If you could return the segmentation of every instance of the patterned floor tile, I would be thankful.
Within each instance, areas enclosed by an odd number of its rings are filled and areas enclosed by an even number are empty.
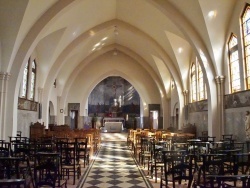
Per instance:
[[[125,141],[120,142],[110,141],[104,141],[96,157],[90,165],[89,168],[82,177],[84,178],[80,180],[79,188],[90,188],[94,187],[109,188],[134,188],[132,187],[141,188],[151,188],[152,186],[151,184],[144,175],[143,171],[140,170],[131,154],[131,151],[128,149]]]

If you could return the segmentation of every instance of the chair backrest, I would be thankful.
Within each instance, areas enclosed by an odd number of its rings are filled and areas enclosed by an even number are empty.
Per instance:
[[[147,153],[151,153],[152,148],[151,147],[151,143],[150,145],[151,140],[147,137],[141,137],[141,152],[142,154]]]
[[[214,142],[216,137],[206,136],[201,136],[197,138],[204,142]]]
[[[19,157],[21,161],[22,162],[26,162],[26,156],[29,156],[30,154],[30,144],[26,143],[14,143],[13,146],[13,151],[12,155],[15,157]]]
[[[36,150],[35,153],[40,152],[45,152],[50,153],[54,152],[54,148],[55,150],[54,145],[53,143],[38,143],[40,142],[36,143],[35,150]]]
[[[70,165],[75,166],[76,162],[76,148],[77,144],[74,142],[60,142],[56,143],[57,152],[60,153],[61,164],[64,165]]]
[[[20,179],[20,170],[19,168],[20,158],[16,157],[1,157],[0,160],[0,170],[1,168],[0,175],[0,179],[10,179],[14,177],[18,179],[19,177]]]
[[[37,187],[46,186],[56,187],[56,183],[60,176],[59,171],[60,160],[60,156],[58,153],[54,153],[38,152],[36,155],[36,157],[34,169],[34,179]]]
[[[197,181],[197,185],[204,185],[212,182],[209,182],[206,178],[207,175],[223,175],[224,173],[224,160],[226,155],[224,154],[203,154],[201,155],[202,159],[202,164],[199,170],[198,178]]]
[[[8,149],[3,147],[0,147],[0,157],[6,157],[10,156],[10,153]]]
[[[79,165],[81,159],[85,160],[84,161],[84,166],[85,168],[85,164],[88,154],[88,138],[86,137],[82,137],[84,138],[75,138],[76,150],[76,161]]]
[[[165,174],[168,175],[172,175],[173,187],[175,187],[175,181],[181,182],[181,180],[188,180],[188,187],[191,187],[191,182],[192,184],[194,170],[193,169],[193,157],[192,159],[189,155],[182,153],[178,153],[178,151],[174,151],[164,152],[163,150],[164,166]]]
[[[151,148],[150,146],[151,152],[151,157],[153,161],[155,164],[158,163],[163,163],[163,156],[162,151],[164,147],[165,149],[164,144],[163,146],[160,142],[160,144],[155,140],[151,140]]]

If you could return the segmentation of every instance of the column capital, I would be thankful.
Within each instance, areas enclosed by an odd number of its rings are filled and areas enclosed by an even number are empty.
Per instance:
[[[10,74],[7,72],[0,72],[0,80],[9,80]]]
[[[38,102],[41,103],[42,102],[42,98],[43,88],[39,87],[37,88],[38,90]]]
[[[38,86],[38,91],[41,92],[43,91],[43,88],[39,87]]]
[[[187,90],[183,90],[183,92],[184,96],[188,94],[189,91]]]
[[[219,75],[215,77],[215,80],[217,84],[219,84],[224,83],[225,79],[225,76],[221,75]]]

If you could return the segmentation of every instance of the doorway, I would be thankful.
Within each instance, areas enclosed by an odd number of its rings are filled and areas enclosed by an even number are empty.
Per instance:
[[[179,110],[180,109],[176,108],[176,112],[175,121],[176,122],[175,126],[178,130],[179,122]]]
[[[78,129],[78,110],[70,110],[70,125],[71,129]]]
[[[148,104],[149,114],[149,128],[152,129],[161,129],[163,128],[162,121],[158,120],[160,119],[160,104]]]
[[[156,129],[157,131],[158,127],[158,120],[159,112],[156,110],[152,110],[154,111],[150,111],[150,129]]]

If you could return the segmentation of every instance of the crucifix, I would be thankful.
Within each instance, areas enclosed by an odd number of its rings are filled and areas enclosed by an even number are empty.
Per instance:
[[[116,94],[117,88],[122,87],[122,85],[117,85],[116,82],[112,82],[114,83],[111,85],[107,85],[107,87],[111,87],[113,90],[114,94],[114,98],[116,98]]]

